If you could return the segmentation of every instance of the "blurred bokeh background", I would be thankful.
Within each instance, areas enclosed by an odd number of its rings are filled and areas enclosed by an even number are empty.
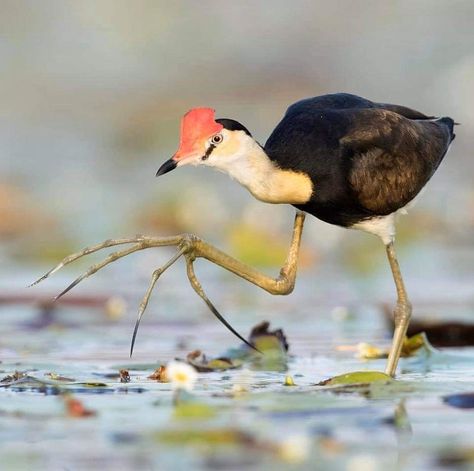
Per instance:
[[[2,469],[110,469],[200,469],[185,434],[176,434],[176,448],[159,438],[158,431],[180,431],[180,419],[173,418],[170,387],[146,378],[158,366],[198,348],[213,358],[240,344],[213,316],[188,285],[183,264],[180,260],[160,280],[142,323],[131,364],[127,353],[137,309],[153,271],[170,257],[170,249],[147,250],[114,263],[54,304],[50,300],[101,254],[81,260],[33,288],[25,287],[69,253],[108,238],[193,232],[268,273],[277,274],[286,254],[293,220],[293,207],[262,204],[226,176],[205,168],[182,168],[157,179],[154,173],[178,149],[180,117],[193,106],[215,107],[218,116],[238,119],[263,144],[290,104],[305,97],[344,91],[378,101],[405,105],[431,115],[450,116],[459,124],[451,151],[408,215],[399,217],[398,254],[413,306],[415,319],[470,322],[474,315],[474,110],[474,0],[267,0],[0,0],[0,375]],[[311,461],[326,469],[401,469],[404,449],[410,445],[410,469],[439,469],[435,449],[459,450],[473,462],[472,415],[442,406],[441,395],[472,389],[472,356],[454,358],[430,351],[411,363],[402,361],[402,380],[411,381],[409,389],[372,396],[318,394],[313,384],[336,374],[359,369],[383,369],[384,359],[367,362],[355,357],[359,341],[388,347],[392,334],[387,321],[396,295],[382,244],[374,237],[307,218],[298,281],[291,297],[274,297],[203,261],[195,267],[206,291],[228,320],[245,336],[258,321],[267,320],[285,332],[292,356],[289,371],[302,393],[293,397],[283,385],[283,372],[257,371],[248,399],[225,399],[241,371],[201,374],[195,394],[219,409],[213,426],[246,431],[236,435],[246,443],[229,456],[227,447],[221,459],[231,469],[249,469],[246,460],[254,460],[256,469],[277,468],[249,441],[247,433],[268,443],[297,434],[310,437]],[[58,374],[74,379],[75,391],[97,415],[84,421],[70,418],[54,388],[43,386]],[[209,460],[205,469],[219,469],[219,447],[198,447]],[[394,433],[394,427],[411,433],[410,420],[397,413],[407,406],[414,425],[413,439]],[[131,369],[132,383],[122,386],[116,374],[120,368]],[[16,370],[36,376],[33,389]],[[111,387],[90,389],[90,381],[104,381]],[[8,388],[17,376],[20,389]],[[194,423],[199,435],[203,426],[199,419]],[[335,459],[347,464],[330,468]]]
[[[185,168],[156,180],[155,171],[177,148],[181,115],[194,106],[214,106],[218,116],[239,119],[263,143],[289,104],[301,98],[340,91],[358,94],[376,101],[404,104],[429,114],[452,117],[461,124],[450,153],[410,213],[400,220],[400,244],[408,279],[417,280],[420,294],[473,295],[469,288],[458,289],[460,280],[470,287],[474,224],[474,159],[472,153],[474,86],[474,4],[471,0],[382,2],[378,1],[249,1],[107,1],[2,0],[0,19],[0,227],[1,291],[23,292],[24,284],[65,254],[102,239],[142,233],[157,235],[185,231],[199,234],[245,260],[274,269],[283,261],[292,223],[292,207],[261,204],[225,176],[203,168]],[[357,279],[382,272],[385,291],[369,290],[380,298],[393,291],[380,244],[374,237],[332,227],[312,218],[307,222],[302,264],[317,279],[332,271],[348,274],[344,279],[358,294]],[[142,276],[144,281],[161,255],[138,255],[146,261],[144,270],[128,270],[121,280]],[[119,293],[126,287],[104,274],[97,277]],[[442,248],[451,251],[447,262],[438,254]]]

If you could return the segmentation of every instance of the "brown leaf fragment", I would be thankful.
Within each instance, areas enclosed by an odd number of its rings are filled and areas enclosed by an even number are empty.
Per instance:
[[[11,375],[8,375],[1,379],[0,382],[3,383],[7,383],[17,381],[27,376],[28,375],[24,372],[16,371]]]
[[[194,367],[198,372],[224,371],[224,370],[237,368],[241,366],[241,362],[231,359],[227,357],[220,357],[208,360],[205,354],[204,354],[199,350],[194,350],[188,354],[186,359],[187,363]]]
[[[170,381],[167,377],[166,371],[166,367],[164,365],[160,365],[160,367],[155,370],[148,378],[149,379],[155,380],[159,382],[166,383]]]
[[[95,416],[97,412],[86,408],[83,403],[79,400],[73,397],[66,397],[65,400],[66,414],[70,417],[77,418],[81,418]]]
[[[123,383],[129,383],[131,380],[128,370],[124,369],[121,369],[119,372],[120,378],[120,382]]]

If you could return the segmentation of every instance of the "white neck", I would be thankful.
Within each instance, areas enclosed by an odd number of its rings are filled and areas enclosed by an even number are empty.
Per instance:
[[[292,204],[305,203],[310,199],[313,189],[311,179],[304,173],[280,169],[268,156],[259,144],[249,136],[242,133],[240,144],[233,155],[218,157],[209,164],[225,172],[249,190],[251,194],[259,200],[271,203],[285,203]]]

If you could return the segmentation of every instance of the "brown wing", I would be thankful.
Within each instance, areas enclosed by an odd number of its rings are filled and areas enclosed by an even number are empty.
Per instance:
[[[357,111],[357,119],[352,120],[348,133],[340,141],[350,162],[347,177],[350,185],[361,206],[376,214],[389,214],[404,206],[415,197],[432,176],[443,158],[454,135],[452,133],[453,122],[449,117],[433,121],[408,119],[395,112],[381,109],[366,109]]]
[[[412,120],[428,120],[435,119],[435,116],[428,116],[416,110],[414,110],[405,106],[383,103],[377,103],[375,107],[379,108],[394,112],[402,116]]]

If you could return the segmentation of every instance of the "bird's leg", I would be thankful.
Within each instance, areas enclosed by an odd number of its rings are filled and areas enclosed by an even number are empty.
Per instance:
[[[286,295],[292,292],[295,282],[297,270],[297,265],[302,233],[305,217],[305,213],[297,211],[294,223],[292,239],[286,261],[280,272],[279,276],[275,278],[265,275],[252,267],[237,260],[202,240],[198,239],[194,241],[192,252],[194,258],[204,258],[221,267],[254,284],[268,292],[275,295]]]
[[[139,322],[147,305],[152,291],[160,275],[183,255],[186,259],[188,277],[192,287],[196,292],[206,303],[213,313],[235,334],[241,339],[245,341],[221,316],[207,297],[204,292],[194,273],[193,264],[196,258],[203,258],[222,267],[272,294],[286,295],[292,292],[295,283],[298,257],[305,216],[303,212],[297,211],[294,224],[292,240],[286,261],[278,277],[272,278],[237,260],[197,237],[190,234],[185,234],[168,237],[148,237],[140,236],[133,238],[110,240],[84,249],[63,259],[59,264],[48,272],[33,284],[43,281],[61,268],[77,260],[82,257],[109,247],[130,244],[130,247],[111,254],[102,261],[92,266],[84,273],[75,280],[61,293],[55,299],[59,298],[82,281],[111,263],[132,253],[154,247],[174,246],[178,248],[177,253],[162,267],[153,273],[152,280],[139,308],[139,314],[134,333],[135,337]]]
[[[397,364],[399,359],[411,316],[412,308],[410,301],[408,299],[403,280],[395,251],[393,242],[390,242],[386,247],[387,254],[397,291],[397,304],[394,313],[394,324],[395,326],[393,339],[386,367],[385,373],[391,376],[395,375]]]

